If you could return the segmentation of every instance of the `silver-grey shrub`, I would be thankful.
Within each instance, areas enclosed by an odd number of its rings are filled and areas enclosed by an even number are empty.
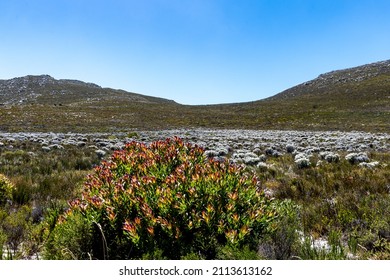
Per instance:
[[[332,152],[324,151],[326,152],[322,152],[319,154],[321,159],[325,160],[330,163],[335,162],[339,162],[340,158],[338,154]]]
[[[300,169],[309,167],[311,165],[310,161],[308,157],[305,153],[299,153],[295,155],[294,161],[296,164],[299,169],[300,167]]]
[[[290,144],[288,144],[287,146],[286,144],[286,149],[287,153],[292,153],[296,150],[295,149],[294,145]]]
[[[366,153],[362,152],[360,153],[350,153],[345,156],[345,159],[351,163],[352,164],[360,163],[364,162],[368,162],[369,160],[369,159]]]
[[[298,168],[300,169],[310,167],[311,164],[309,159],[307,158],[300,158],[296,160],[295,161],[295,162]]]

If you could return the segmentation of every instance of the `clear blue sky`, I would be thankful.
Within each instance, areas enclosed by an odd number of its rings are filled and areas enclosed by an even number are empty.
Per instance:
[[[76,79],[101,85],[171,99],[183,104],[205,104],[239,102],[258,100],[275,94],[290,87],[314,78],[325,72],[390,59],[390,0],[166,0],[0,0],[0,80],[27,75],[48,74],[58,79]]]

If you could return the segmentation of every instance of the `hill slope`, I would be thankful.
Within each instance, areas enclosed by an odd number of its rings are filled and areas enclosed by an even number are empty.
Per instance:
[[[390,60],[337,71],[333,71],[322,75],[315,79],[296,86],[267,99],[247,103],[212,106],[207,108],[211,111],[215,110],[220,112],[221,116],[225,114],[226,118],[218,120],[228,122],[236,127],[244,127],[268,129],[292,129],[315,130],[349,130],[382,131],[390,132]],[[215,124],[216,114],[207,121]]]
[[[144,127],[145,123],[151,122],[155,117],[154,113],[149,110],[160,111],[160,107],[169,110],[179,105],[173,101],[124,91],[101,87],[95,84],[74,80],[57,80],[48,75],[29,76],[0,81],[0,131],[78,131],[82,132],[95,131],[108,131],[120,129],[124,127]],[[154,122],[159,125],[158,119]]]
[[[149,103],[173,103],[173,101],[164,99],[126,92],[122,90],[116,90],[108,88],[104,88],[92,83],[87,83],[80,81],[63,79],[57,80],[48,75],[44,75],[34,76],[31,75],[23,77],[10,79],[11,80],[0,80],[0,102],[4,105],[40,104],[74,104],[80,102],[85,103],[104,102],[108,102],[116,100]]]
[[[390,78],[390,60],[388,60],[357,67],[334,71],[319,75],[319,77],[313,80],[301,84],[286,90],[270,98],[272,100],[285,99],[314,95],[321,97],[324,95],[342,94],[348,96],[348,94],[363,98],[368,98],[373,95],[384,94],[385,97],[390,97],[390,90],[389,86]]]
[[[49,76],[30,76],[0,81],[0,131],[49,131],[64,132],[125,131],[137,129],[162,129],[184,127],[271,129],[330,130],[358,130],[378,132],[390,132],[390,60],[352,68],[326,73],[311,81],[298,85],[269,98],[252,102],[202,106],[187,106],[178,104],[174,101],[99,87],[94,84],[71,80],[56,80]]]

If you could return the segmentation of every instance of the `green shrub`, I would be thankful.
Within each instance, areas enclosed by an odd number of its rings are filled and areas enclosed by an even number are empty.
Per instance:
[[[313,244],[315,243],[312,237],[308,236],[305,237],[304,240],[299,249],[300,250],[298,258],[308,260],[342,260],[347,259],[347,255],[346,250],[343,245],[341,241],[341,232],[335,231],[330,231],[327,243],[328,245],[323,247]]]
[[[299,215],[301,210],[299,206],[290,200],[283,200],[277,204],[277,211],[279,215],[272,225],[274,230],[262,237],[260,241],[259,250],[260,255],[267,259],[292,259],[298,254],[299,246],[301,246],[300,238],[299,234],[303,228],[301,224]]]
[[[8,178],[1,174],[0,175],[0,206],[3,205],[5,205],[7,201],[12,199],[12,194],[14,187],[12,183],[10,182]]]
[[[218,248],[217,253],[216,259],[227,260],[257,260],[261,259],[259,254],[254,250],[246,246],[240,248],[232,246],[226,245],[226,246]]]
[[[43,252],[45,258],[61,260],[82,259],[89,259],[91,256],[90,252],[92,239],[92,227],[91,223],[86,221],[80,213],[72,213],[74,214],[67,217],[67,222],[61,222],[50,233]]]
[[[4,252],[4,248],[7,238],[6,234],[5,234],[1,228],[0,229],[0,259],[1,261],[4,257],[3,258]]]
[[[23,253],[20,247],[25,239],[27,234],[31,228],[31,209],[27,206],[23,206],[12,213],[7,213],[6,217],[1,219],[1,227],[6,237],[6,245],[8,249],[12,251],[13,258],[17,258],[17,254],[18,255],[24,254]]]
[[[128,138],[133,138],[138,139],[140,137],[138,133],[136,132],[128,132],[127,135]]]
[[[266,231],[276,215],[273,202],[260,191],[257,179],[254,175],[245,172],[242,168],[228,163],[228,161],[220,162],[207,158],[200,147],[187,144],[176,138],[154,142],[149,145],[132,141],[122,150],[115,152],[109,161],[104,161],[86,181],[81,198],[75,199],[69,202],[70,208],[61,218],[61,223],[54,231],[58,238],[52,239],[51,254],[58,255],[53,250],[60,251],[71,246],[75,247],[74,238],[79,229],[72,228],[75,221],[80,226],[88,225],[90,234],[76,236],[84,239],[81,243],[90,246],[86,251],[91,253],[89,257],[103,259],[141,258],[146,255],[154,257],[157,250],[162,258],[178,259],[195,254],[200,258],[215,258],[219,248],[226,246],[234,248],[242,248],[246,246],[250,249],[256,250],[260,236]],[[74,258],[86,258],[85,254],[72,251]],[[61,232],[61,238],[56,231]]]
[[[13,202],[18,203],[16,204],[23,205],[28,203],[32,200],[33,194],[33,190],[32,185],[33,185],[31,177],[21,176],[17,176],[19,177],[14,177],[13,179],[15,186],[15,187],[12,194]]]

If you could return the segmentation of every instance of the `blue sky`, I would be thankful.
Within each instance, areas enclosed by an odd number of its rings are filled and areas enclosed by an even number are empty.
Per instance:
[[[172,99],[183,104],[208,104],[253,101],[268,97],[290,87],[314,78],[325,72],[390,59],[390,0],[244,0],[93,0],[0,0],[0,80],[27,75],[48,74],[58,79],[76,79],[95,83],[105,87],[118,88],[149,95]]]

